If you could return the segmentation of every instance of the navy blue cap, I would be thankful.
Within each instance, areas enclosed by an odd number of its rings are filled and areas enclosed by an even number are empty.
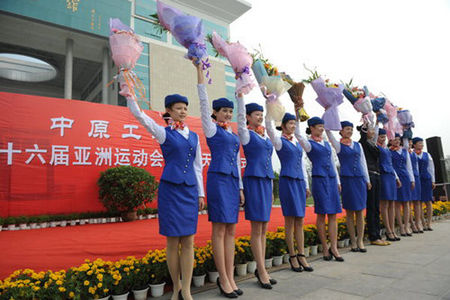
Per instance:
[[[307,122],[309,127],[312,126],[320,124],[324,124],[324,120],[319,117],[313,117],[309,119],[308,120]]]
[[[165,106],[166,108],[175,103],[180,103],[178,102],[185,103],[187,106],[188,104],[188,98],[184,96],[177,94],[173,94],[171,95],[167,95],[165,98]]]
[[[284,115],[282,120],[282,124],[284,124],[291,120],[296,120],[296,117],[292,114],[288,113],[284,113],[286,114]]]
[[[217,111],[218,110],[221,108],[225,107],[228,108],[234,108],[234,103],[228,99],[226,98],[220,98],[213,101],[212,104],[213,109]]]
[[[343,121],[340,123],[342,128],[347,127],[352,127],[352,129],[354,125],[352,125],[354,124],[348,121]]]
[[[260,105],[256,103],[248,103],[250,104],[246,104],[246,114],[248,115],[255,111],[259,111],[263,112],[264,110],[264,108]]]
[[[419,137],[414,137],[412,140],[413,144],[416,144],[418,142],[423,141],[423,139]]]
[[[385,129],[381,128],[379,128],[378,135],[386,135],[387,133]]]
[[[397,137],[401,138],[401,135],[397,133],[395,133],[395,137],[397,138]]]

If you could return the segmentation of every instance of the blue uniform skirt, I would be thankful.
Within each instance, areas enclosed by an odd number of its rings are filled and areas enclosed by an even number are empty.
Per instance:
[[[285,176],[281,176],[279,180],[279,193],[283,216],[303,217],[305,216],[306,194],[306,182],[302,179],[297,179]]]
[[[337,181],[335,177],[312,176],[312,194],[314,199],[315,211],[316,214],[332,214],[341,213],[342,211],[340,202],[340,198]]]
[[[414,176],[415,180],[415,187],[411,192],[411,200],[414,201],[420,201],[421,199],[421,186],[420,177],[418,176]]]
[[[397,200],[397,189],[396,178],[394,174],[388,173],[382,173],[381,176],[381,191],[380,195],[381,195],[380,199],[383,200],[388,200],[392,201]]]
[[[342,191],[342,204],[343,208],[349,210],[358,211],[362,210],[366,208],[367,196],[367,185],[364,179],[364,177],[360,176],[340,176]]]
[[[397,189],[397,201],[405,202],[406,201],[411,201],[411,183],[408,176],[399,176],[402,186],[401,187]]]
[[[261,177],[248,176],[243,178],[244,193],[245,199],[245,216],[246,220],[254,221],[267,222],[270,220],[270,216],[272,204],[272,180],[266,176],[265,178]]]
[[[420,182],[421,188],[421,200],[424,202],[433,201],[433,194],[432,185],[432,181],[431,179],[427,179],[421,178]]]
[[[176,184],[162,180],[159,182],[158,195],[158,209],[159,231],[161,235],[168,236],[188,236],[196,233],[198,220],[198,191],[196,185],[190,186],[184,184]]]
[[[208,218],[210,222],[225,223],[238,223],[239,204],[240,202],[239,191],[239,177],[234,177],[230,174],[226,174],[215,172],[208,172],[206,188],[207,190],[207,198]]]

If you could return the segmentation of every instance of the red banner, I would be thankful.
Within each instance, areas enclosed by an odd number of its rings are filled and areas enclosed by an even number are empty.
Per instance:
[[[130,165],[145,169],[159,180],[164,164],[162,153],[158,143],[152,136],[133,116],[126,107],[115,106],[78,101],[0,92],[0,104],[2,108],[0,123],[0,217],[12,216],[69,213],[105,210],[98,198],[97,182],[100,172],[115,166]],[[206,183],[206,172],[210,162],[211,156],[202,131],[200,119],[195,117],[189,117],[186,122],[191,130],[199,134],[201,142],[204,180]],[[165,125],[159,112],[147,111],[145,112],[160,124]],[[150,205],[156,208],[156,200]],[[242,165],[246,164],[243,158]]]

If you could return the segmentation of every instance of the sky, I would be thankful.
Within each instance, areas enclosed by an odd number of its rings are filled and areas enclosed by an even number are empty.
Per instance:
[[[253,7],[230,25],[231,42],[240,41],[251,53],[261,45],[264,56],[282,71],[286,71],[296,82],[308,78],[309,72],[303,68],[303,63],[310,68],[317,68],[318,72],[334,82],[348,82],[352,77],[354,84],[360,86],[366,85],[374,94],[383,93],[396,105],[411,111],[416,126],[413,130],[413,134],[424,138],[435,136],[441,136],[445,156],[450,156],[450,96],[448,92],[450,83],[450,0],[429,0],[425,1],[409,0],[339,0],[289,1],[247,0]],[[311,86],[307,86],[304,95],[305,109],[310,116],[322,116],[323,108],[315,101],[316,95]],[[356,112],[348,100],[344,99],[344,103],[339,106],[340,120],[349,120],[356,124],[360,123],[361,114]],[[265,103],[261,93],[256,87],[250,94],[245,96],[245,102]],[[294,112],[293,105],[287,93],[280,97],[287,111]],[[359,140],[359,134],[355,134],[354,138]]]

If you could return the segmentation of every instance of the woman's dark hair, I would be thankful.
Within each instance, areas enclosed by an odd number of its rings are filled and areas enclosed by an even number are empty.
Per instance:
[[[309,126],[307,129],[306,127],[306,134],[310,135],[311,134],[311,130]]]
[[[167,112],[163,114],[162,117],[166,124],[167,126],[169,123],[169,121],[171,118],[170,114]],[[168,104],[170,105],[165,108],[171,109],[172,109],[172,108],[175,103],[170,103],[172,104]]]
[[[276,126],[276,130],[282,131],[282,126]]]

